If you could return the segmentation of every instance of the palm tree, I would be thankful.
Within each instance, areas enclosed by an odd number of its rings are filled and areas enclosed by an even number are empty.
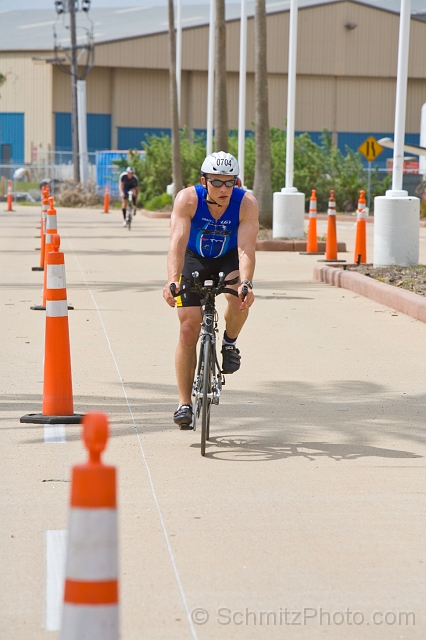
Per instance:
[[[215,116],[214,121],[215,137],[215,147],[216,151],[228,151],[228,123],[227,100],[226,75],[226,34],[225,11],[225,0],[210,0],[215,2],[215,11],[216,11],[215,24],[215,106],[214,110]]]
[[[169,76],[170,98],[172,122],[172,171],[173,193],[173,201],[177,194],[182,188],[182,175],[180,149],[180,140],[179,121],[177,92],[176,73],[176,40],[174,14],[174,7],[173,0],[168,0],[169,34]]]
[[[259,222],[266,227],[272,227],[272,196],[271,173],[271,155],[269,129],[267,70],[267,40],[265,0],[255,0],[255,92],[255,138],[256,142],[255,171],[253,190],[259,205]]]

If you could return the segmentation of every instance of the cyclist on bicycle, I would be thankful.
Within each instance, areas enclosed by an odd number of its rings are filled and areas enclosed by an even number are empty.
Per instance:
[[[177,304],[180,323],[180,335],[175,358],[179,405],[173,420],[182,429],[192,428],[192,416],[191,393],[196,364],[196,347],[199,336],[201,319],[200,298],[196,293],[185,293],[185,288],[191,286],[184,281],[192,279],[192,273],[198,270],[200,283],[207,279],[216,279],[221,271],[225,273],[226,280],[239,279],[232,288],[238,291],[239,298],[226,294],[227,306],[224,316],[226,326],[222,343],[223,373],[232,374],[240,368],[240,353],[236,346],[237,338],[248,316],[248,310],[254,301],[252,281],[255,267],[255,248],[258,229],[258,204],[253,195],[236,186],[239,170],[238,162],[232,155],[224,152],[216,152],[206,157],[201,168],[201,184],[181,190],[175,199],[171,220],[171,235],[168,256],[168,281],[163,290],[163,296],[168,304],[173,307]],[[173,282],[181,295],[175,299],[169,287]],[[243,301],[243,285],[247,285],[248,293]]]
[[[119,183],[119,189],[122,200],[123,226],[126,226],[126,214],[129,192],[132,192],[133,211],[133,215],[136,215],[136,205],[139,192],[139,181],[136,175],[133,167],[129,166],[120,176]]]

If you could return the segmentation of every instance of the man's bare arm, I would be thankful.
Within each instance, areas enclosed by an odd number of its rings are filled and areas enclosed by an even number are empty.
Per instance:
[[[240,222],[238,232],[238,248],[240,268],[240,280],[252,280],[255,268],[255,251],[256,243],[259,227],[259,223],[258,219],[259,215],[257,201],[252,194],[246,193],[243,199],[240,212]]]
[[[255,250],[259,224],[258,217],[259,217],[257,200],[252,194],[246,193],[241,204],[240,215],[240,222],[238,232],[238,248],[239,260],[240,282],[246,280],[253,281],[255,266]],[[245,311],[254,303],[254,295],[249,287],[247,294],[240,307],[241,311]],[[243,298],[242,286],[241,283],[238,289],[239,297]]]
[[[171,295],[169,287],[170,283],[176,283],[179,291],[178,282],[184,265],[185,253],[189,237],[192,217],[195,213],[198,202],[196,193],[194,187],[190,187],[179,192],[175,200],[171,217],[171,232],[167,263],[168,278],[168,282],[163,291],[163,296],[170,305],[174,307],[175,301]]]

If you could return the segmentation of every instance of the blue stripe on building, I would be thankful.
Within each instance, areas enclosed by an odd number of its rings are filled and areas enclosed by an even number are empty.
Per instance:
[[[7,159],[14,164],[20,164],[24,163],[24,113],[10,113],[0,112],[0,164]]]
[[[108,114],[89,114],[87,116],[87,127],[88,151],[92,152],[109,149],[111,148],[111,116]],[[63,112],[55,112],[55,152],[72,152],[72,147],[71,118],[71,113]]]
[[[171,128],[150,128],[128,127],[117,127],[117,140],[118,148],[123,150],[134,149],[141,149],[141,143],[147,140],[147,136],[154,135],[160,136],[163,134],[171,136]]]

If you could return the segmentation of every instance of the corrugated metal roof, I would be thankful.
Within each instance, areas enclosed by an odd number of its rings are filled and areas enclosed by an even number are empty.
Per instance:
[[[53,26],[56,25],[60,43],[66,45],[69,41],[69,33],[65,26],[67,18],[63,16],[58,16],[53,9],[42,9],[38,10],[0,10],[0,51],[22,50],[39,51],[53,49]],[[168,31],[168,19],[167,6],[152,6],[150,7],[105,8],[92,8],[89,15],[94,25],[95,43],[99,43],[136,37]],[[182,27],[189,28],[207,24],[209,20],[209,4],[182,5]],[[399,13],[400,0],[350,0],[359,3],[380,9]],[[289,10],[290,0],[266,0],[267,13],[279,12]],[[412,17],[418,15],[424,19],[426,15],[426,0],[412,0]],[[90,27],[90,23],[87,15],[79,12],[77,16],[79,38],[86,39],[84,28]],[[240,3],[226,5],[226,20],[238,19],[240,15]],[[343,0],[299,0],[299,8],[340,2]],[[254,15],[254,1],[248,1],[248,15]]]

